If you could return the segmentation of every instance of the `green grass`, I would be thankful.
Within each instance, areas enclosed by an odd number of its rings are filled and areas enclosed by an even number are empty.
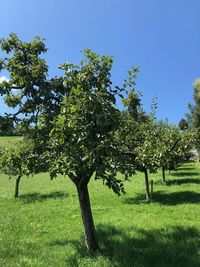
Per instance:
[[[135,175],[130,182],[125,182],[126,195],[118,197],[99,181],[91,181],[89,187],[94,218],[101,248],[100,252],[90,255],[85,249],[83,237],[83,230],[75,188],[69,179],[60,176],[56,180],[50,181],[47,174],[42,174],[29,178],[23,177],[21,182],[19,199],[15,200],[13,196],[15,180],[2,175],[0,177],[0,266],[5,267],[39,267],[89,266],[108,267],[127,267],[131,266],[140,267],[200,267],[200,164],[190,163],[182,166],[178,172],[173,172],[171,176],[167,176],[167,185],[162,184],[159,173],[150,177],[154,179],[154,200],[148,204],[144,199],[144,179],[142,174]]]
[[[12,147],[17,143],[22,140],[22,137],[20,136],[15,136],[1,137],[0,135],[0,147],[5,147],[10,148]]]

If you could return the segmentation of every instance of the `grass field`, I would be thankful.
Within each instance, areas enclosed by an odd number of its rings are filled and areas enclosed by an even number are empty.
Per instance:
[[[10,148],[14,146],[14,144],[15,144],[22,140],[22,137],[20,136],[15,136],[1,137],[0,135],[0,145],[1,147],[5,147]]]
[[[154,200],[148,204],[144,199],[144,179],[142,173],[132,177],[131,181],[125,183],[126,195],[118,197],[103,185],[101,181],[92,181],[89,186],[94,217],[101,249],[100,251],[92,255],[88,254],[85,248],[83,237],[83,231],[78,202],[75,189],[71,181],[64,177],[59,177],[51,182],[47,174],[41,174],[29,178],[23,177],[21,182],[19,199],[14,200],[14,179],[9,179],[4,175],[0,174],[0,266],[5,267],[48,267],[80,266],[117,267],[127,267],[131,266],[140,267],[200,267],[200,166],[196,162],[182,165],[177,172],[173,172],[171,176],[167,176],[167,185],[162,184],[159,173],[150,177],[154,180]]]

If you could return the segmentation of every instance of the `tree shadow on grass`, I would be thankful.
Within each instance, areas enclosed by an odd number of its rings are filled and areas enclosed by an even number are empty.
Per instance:
[[[46,201],[46,200],[51,199],[64,198],[69,197],[69,194],[67,193],[56,191],[54,192],[52,192],[48,194],[42,194],[35,192],[27,194],[26,194],[19,196],[19,199],[23,201],[23,203],[30,203]]]
[[[149,204],[153,202],[157,202],[163,205],[169,205],[188,204],[196,204],[200,203],[200,193],[198,193],[190,191],[183,191],[179,192],[167,193],[161,191],[159,192],[155,192],[153,195],[152,201],[150,202],[145,201],[144,196],[143,194],[139,195],[138,194],[136,198],[126,198],[124,201],[125,204],[142,204],[147,203]]]
[[[106,266],[119,267],[191,267],[200,267],[200,256],[199,252],[200,242],[200,234],[197,229],[190,227],[173,227],[165,229],[148,230],[138,229],[132,227],[124,230],[123,228],[118,228],[108,225],[97,225],[97,234],[101,245],[101,249],[98,253],[90,254],[86,251],[83,240],[63,241],[59,243],[51,243],[50,246],[64,246],[69,244],[73,246],[76,251],[74,255],[67,259],[66,266],[72,266],[76,267],[80,266],[80,260],[89,263],[83,266],[92,266],[93,263],[98,263],[98,259],[102,264],[102,256],[106,261]]]
[[[185,171],[192,170],[195,168],[193,167],[187,166],[184,166],[177,168],[177,171]]]
[[[190,178],[182,178],[178,179],[170,180],[166,181],[166,185],[168,186],[175,185],[190,184],[200,184],[200,179]]]
[[[175,173],[171,173],[171,176],[183,177],[186,176],[188,177],[193,176],[200,176],[200,174],[197,172],[173,172]]]

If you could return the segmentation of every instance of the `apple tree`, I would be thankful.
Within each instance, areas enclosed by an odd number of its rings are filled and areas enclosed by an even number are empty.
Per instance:
[[[88,189],[88,184],[93,176],[96,179],[102,179],[104,184],[110,188],[118,195],[124,191],[123,184],[117,177],[118,172],[124,173],[126,177],[134,172],[134,168],[128,166],[127,155],[123,151],[120,140],[115,136],[122,126],[122,115],[116,104],[116,97],[122,97],[126,92],[126,88],[112,87],[111,75],[112,58],[108,56],[101,56],[87,49],[84,52],[84,57],[79,66],[69,63],[62,64],[60,68],[65,72],[64,76],[48,79],[48,66],[42,56],[47,50],[43,41],[37,36],[33,42],[22,42],[15,34],[11,34],[9,38],[0,40],[1,48],[7,55],[0,60],[0,68],[9,72],[10,80],[0,83],[0,92],[8,106],[15,109],[10,116],[13,120],[20,121],[20,128],[33,145],[34,154],[43,159],[45,169],[48,169],[52,178],[59,173],[68,176],[75,185],[77,189],[85,235],[85,242],[89,251],[97,250],[99,246],[92,214]]]

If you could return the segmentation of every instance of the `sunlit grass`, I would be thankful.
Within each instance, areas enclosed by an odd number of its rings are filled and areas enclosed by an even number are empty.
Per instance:
[[[0,147],[5,147],[9,148],[14,147],[14,145],[18,143],[18,142],[22,140],[22,137],[20,136],[10,136],[6,137],[0,137]]]

